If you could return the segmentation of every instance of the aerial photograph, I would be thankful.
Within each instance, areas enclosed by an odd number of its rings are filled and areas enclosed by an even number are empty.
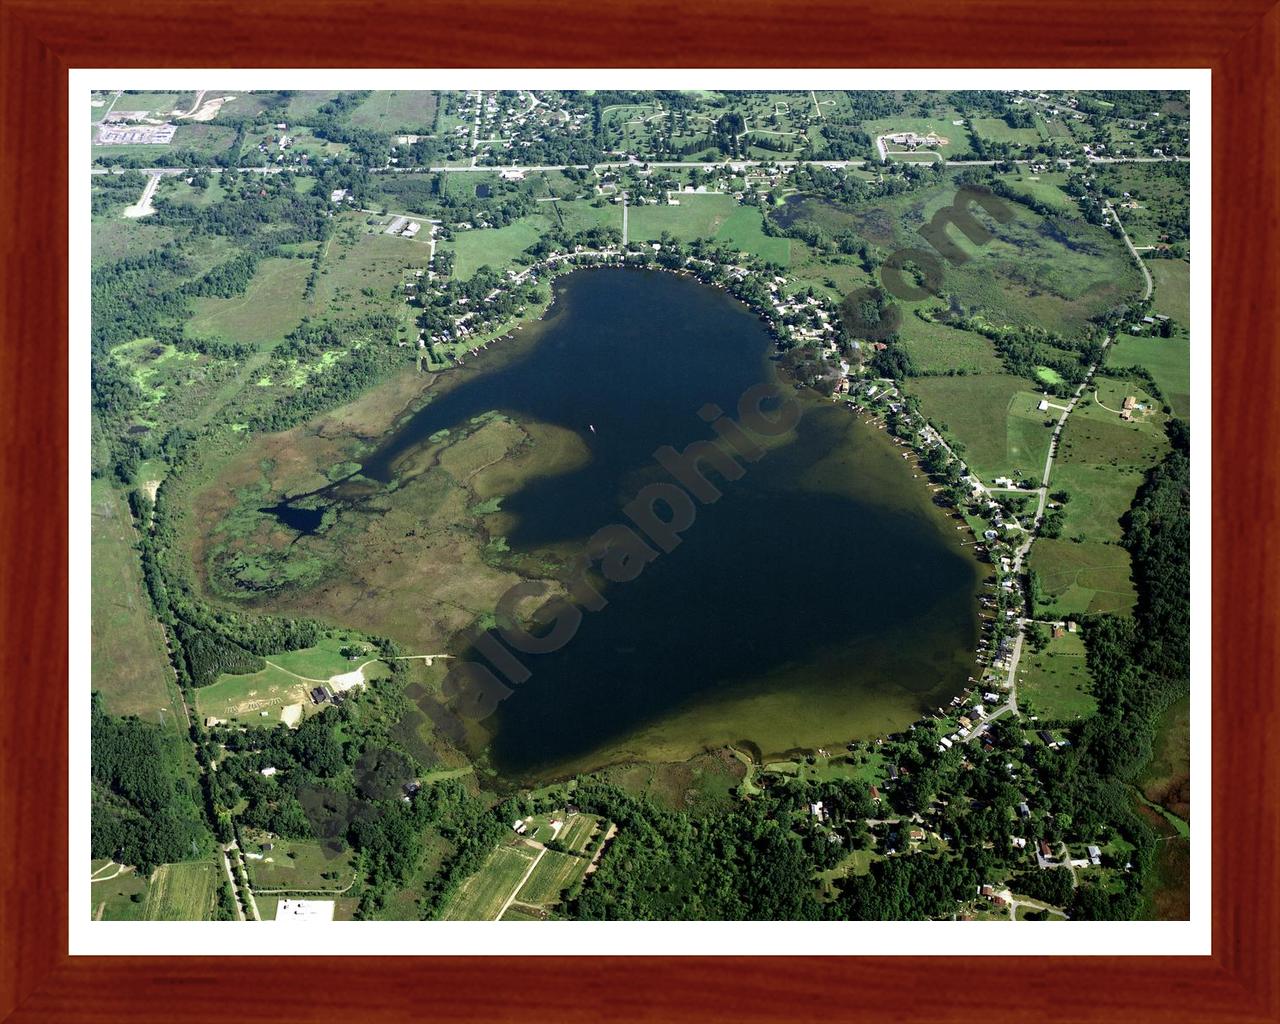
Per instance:
[[[91,921],[1188,921],[1191,903],[1191,95],[1139,90],[534,90],[106,90],[87,99],[91,253],[91,680],[71,693],[91,719]]]

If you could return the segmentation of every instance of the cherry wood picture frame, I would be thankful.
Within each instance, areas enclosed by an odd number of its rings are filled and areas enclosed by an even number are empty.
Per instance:
[[[3,238],[0,459],[0,614],[6,670],[0,680],[0,1020],[12,1021],[515,1020],[542,1002],[558,1021],[790,1021],[830,1019],[961,1021],[1280,1021],[1280,889],[1276,888],[1280,758],[1268,741],[1277,736],[1276,508],[1280,493],[1275,445],[1280,433],[1276,235],[1280,222],[1280,7],[1271,0],[1144,0],[1122,5],[1091,0],[945,0],[700,4],[497,0],[479,5],[321,0],[125,2],[118,0],[0,0],[0,212]],[[1201,957],[792,957],[775,959],[639,957],[341,958],[209,957],[69,957],[67,950],[68,452],[67,103],[69,67],[1206,67],[1212,69],[1214,318],[1213,329],[1213,955]],[[975,925],[971,950],[980,954],[982,927]]]

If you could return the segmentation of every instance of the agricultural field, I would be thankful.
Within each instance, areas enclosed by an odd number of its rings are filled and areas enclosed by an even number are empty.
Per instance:
[[[1073,720],[1088,717],[1097,711],[1097,704],[1091,692],[1091,683],[1086,664],[1086,651],[1081,633],[1064,632],[1062,636],[1050,639],[1048,645],[1040,653],[1025,649],[1019,663],[1017,674],[1019,704],[1026,713],[1036,715],[1042,719]]]
[[[503,907],[513,895],[538,855],[538,850],[521,842],[496,847],[479,871],[461,886],[446,905],[440,918],[444,920],[496,920],[500,915]]]
[[[156,620],[142,582],[136,535],[126,498],[105,479],[97,479],[91,485],[92,514],[91,643],[92,688],[101,692],[106,710],[118,716],[135,715],[146,721],[157,722],[180,731],[185,729],[185,719],[160,625]]]
[[[437,103],[437,93],[430,91],[401,90],[397,91],[379,91],[373,92],[347,115],[346,119],[350,126],[391,133],[426,134],[433,130]]]
[[[165,864],[156,869],[149,881],[143,906],[143,916],[146,920],[193,921],[210,920],[213,914],[219,886],[225,878],[224,869],[216,858],[210,860]]]
[[[1026,379],[1006,374],[972,376],[911,378],[905,385],[906,391],[919,397],[923,414],[949,437],[956,439],[964,446],[963,456],[972,470],[988,483],[1000,476],[1039,480],[1047,457],[1052,428],[1044,425],[1050,414],[1036,410],[1042,396],[1027,390]]]
[[[562,893],[582,879],[589,862],[585,857],[548,850],[542,856],[537,865],[517,894],[517,901],[526,905],[547,906],[560,902]]]

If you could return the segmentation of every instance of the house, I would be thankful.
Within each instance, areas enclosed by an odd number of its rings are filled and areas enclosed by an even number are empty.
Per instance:
[[[878,788],[874,785],[871,785],[869,789],[869,794],[874,801],[879,802],[881,798]]]
[[[1041,740],[1041,741],[1047,745],[1052,745],[1054,741],[1052,735],[1046,730],[1037,730],[1037,735]]]
[[[1048,842],[1042,839],[1038,843],[1038,848],[1040,855],[1046,859],[1050,859],[1052,856],[1052,852]]]
[[[310,695],[313,702],[317,705],[323,703],[328,699],[329,693],[325,687],[321,686],[317,686],[310,691]]]
[[[260,770],[260,774],[266,777],[272,777],[278,773],[278,769],[273,766],[269,766]]]
[[[1025,819],[1030,817],[1031,812],[1027,802],[1023,801],[1018,806],[1018,813],[1021,818]]]
[[[414,238],[420,230],[421,226],[418,222],[410,222],[405,228],[402,233],[402,236],[406,238]]]
[[[1101,866],[1101,853],[1100,848],[1095,845],[1087,845],[1087,851],[1090,863],[1094,866]]]

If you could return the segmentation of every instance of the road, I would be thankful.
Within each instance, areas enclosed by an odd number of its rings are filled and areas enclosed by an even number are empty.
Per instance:
[[[1139,267],[1144,277],[1145,283],[1144,301],[1151,298],[1153,291],[1153,280],[1145,261],[1139,254],[1126,231],[1120,218],[1109,200],[1106,200],[1106,206],[1115,220],[1127,249]]]
[[[233,894],[233,901],[235,905],[238,920],[242,921],[246,920],[243,910],[239,889],[228,855],[228,849],[236,845],[232,843],[220,850],[221,857],[225,873]]]
[[[149,177],[146,185],[138,201],[134,205],[124,208],[123,217],[134,219],[144,217],[154,212],[151,202],[161,179],[162,175],[153,173]]]
[[[562,171],[569,169],[590,171],[642,166],[661,169],[725,169],[735,172],[757,167],[768,166],[786,170],[802,165],[833,169],[865,167],[869,161],[862,159],[840,160],[733,160],[697,162],[689,161],[651,161],[629,159],[624,161],[608,161],[591,164],[559,165],[486,165],[469,164],[460,166],[389,166],[371,169],[370,173],[491,173],[503,171],[523,173]],[[1090,162],[1117,163],[1139,163],[1186,162],[1186,158],[1090,158]],[[949,167],[969,167],[992,166],[997,163],[1027,164],[1041,161],[1021,160],[1006,161],[948,160],[944,164]],[[264,167],[241,167],[236,169],[243,173],[277,174],[287,170],[297,173],[306,173],[298,167],[273,165]],[[189,167],[153,167],[138,169],[147,174],[187,175]],[[89,174],[123,173],[123,168],[90,167]],[[219,167],[198,168],[208,173],[219,173],[224,169]],[[1073,161],[1065,161],[1066,166],[1071,166]]]

